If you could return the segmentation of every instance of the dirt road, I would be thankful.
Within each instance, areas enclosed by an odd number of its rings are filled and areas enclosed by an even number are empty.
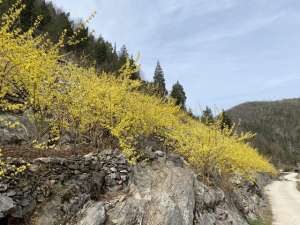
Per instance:
[[[270,199],[272,209],[273,217],[273,225],[300,225],[300,193],[296,187],[297,177],[297,173],[288,173],[282,177],[282,181],[275,181],[271,184],[266,187],[266,192]]]

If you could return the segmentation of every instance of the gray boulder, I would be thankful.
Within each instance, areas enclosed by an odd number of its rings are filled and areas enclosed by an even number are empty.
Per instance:
[[[248,224],[244,218],[235,207],[227,203],[224,192],[221,189],[209,187],[198,181],[194,172],[188,168],[180,167],[174,162],[155,162],[151,165],[144,165],[137,166],[134,172],[133,179],[129,192],[125,198],[125,200],[119,201],[107,211],[108,216],[106,225],[129,225],[133,224],[152,225],[231,225],[246,225]]]
[[[9,197],[1,194],[0,197],[0,219],[3,218],[14,210],[16,206],[15,203],[12,198]]]
[[[78,225],[103,225],[106,219],[106,215],[105,208],[103,202],[96,202],[89,201],[91,202],[86,203],[82,210],[80,210],[77,217],[78,219],[79,217],[78,222],[73,223],[71,224]]]
[[[27,113],[23,113],[25,114],[19,116],[6,113],[1,113],[0,116],[0,145],[4,145],[19,144],[25,142],[26,142],[31,139],[30,138],[36,134],[36,129],[32,122],[31,122]]]
[[[170,225],[193,225],[193,210],[195,205],[194,188],[193,190],[194,180],[194,176],[190,170],[178,167],[170,166],[163,166],[158,164],[153,167],[148,166],[144,168],[140,166],[136,168],[133,180],[128,197],[125,201],[120,202],[112,209],[108,211],[108,220],[106,224],[113,225],[111,224],[125,225],[129,224]]]

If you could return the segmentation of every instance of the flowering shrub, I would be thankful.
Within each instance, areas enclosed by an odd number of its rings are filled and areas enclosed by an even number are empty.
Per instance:
[[[22,163],[22,165],[17,165],[17,166],[13,164],[9,164],[5,163],[2,159],[2,155],[1,150],[0,148],[0,179],[4,177],[13,177],[23,172],[28,168],[30,167],[30,164],[28,163]]]
[[[142,83],[128,79],[132,73],[129,61],[122,68],[118,77],[104,73],[98,74],[94,68],[83,68],[69,61],[60,53],[60,49],[64,44],[64,34],[56,45],[48,40],[46,35],[33,35],[39,21],[27,32],[23,33],[17,28],[12,29],[23,7],[19,0],[7,14],[3,15],[0,31],[0,106],[6,110],[23,109],[33,109],[35,120],[45,120],[58,136],[61,130],[76,130],[79,135],[87,132],[96,125],[109,130],[112,135],[118,139],[121,149],[131,162],[135,163],[139,155],[135,148],[138,137],[151,135],[155,134],[163,138],[166,144],[173,146],[176,152],[184,156],[190,164],[201,172],[209,172],[212,168],[216,169],[221,173],[229,173],[236,172],[248,177],[257,172],[264,172],[275,173],[273,166],[254,149],[241,141],[249,137],[249,134],[238,135],[227,135],[225,131],[206,126],[190,117],[173,103],[172,99],[163,100],[154,96],[146,95],[137,90]],[[5,96],[9,95],[13,96],[22,91],[26,93],[26,101],[20,104],[11,103],[5,100]]]

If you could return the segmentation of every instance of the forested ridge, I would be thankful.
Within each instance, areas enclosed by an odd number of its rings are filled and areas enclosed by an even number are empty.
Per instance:
[[[249,131],[256,133],[256,137],[252,140],[253,145],[263,154],[269,156],[274,163],[279,165],[283,164],[288,165],[295,165],[300,160],[300,123],[299,119],[300,111],[300,99],[288,99],[280,101],[251,102],[242,104],[232,108],[227,112],[234,122],[238,124],[239,130],[244,131]]]

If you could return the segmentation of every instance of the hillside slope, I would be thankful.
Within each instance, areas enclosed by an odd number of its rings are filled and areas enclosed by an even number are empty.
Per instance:
[[[228,110],[228,114],[236,124],[239,124],[239,129],[242,131],[251,131],[257,134],[257,138],[253,141],[253,145],[258,148],[260,152],[271,157],[272,161],[277,164],[293,164],[299,162],[300,158],[300,99],[287,99],[287,100],[268,102],[251,102],[242,104]]]
[[[5,76],[0,77],[0,107],[7,112],[27,112],[32,111],[34,115],[30,116],[37,127],[47,127],[39,130],[39,135],[26,142],[33,147],[39,149],[55,148],[67,133],[73,134],[74,151],[81,144],[87,143],[97,149],[102,144],[99,137],[108,136],[114,139],[129,161],[134,164],[144,156],[139,147],[140,137],[156,137],[171,151],[175,151],[185,157],[189,163],[205,175],[212,174],[216,171],[221,175],[237,172],[247,177],[252,176],[257,172],[267,172],[275,174],[276,172],[271,164],[249,146],[240,141],[248,136],[232,137],[224,131],[206,126],[198,121],[193,119],[185,112],[175,105],[173,99],[169,98],[165,99],[148,95],[140,91],[142,81],[129,79],[134,72],[129,58],[117,75],[112,73],[100,73],[93,67],[89,68],[83,67],[69,60],[60,53],[60,49],[64,42],[64,35],[58,44],[53,44],[43,36],[33,36],[34,27],[24,34],[12,31],[12,26],[19,17],[22,7],[20,2],[20,6],[16,5],[9,16],[3,19],[4,26],[0,27],[0,71],[6,71]],[[14,123],[10,121],[2,121],[3,133],[7,133],[7,130],[20,128],[20,123]],[[23,103],[8,102],[5,96],[17,96],[25,91]],[[43,140],[44,133],[48,133],[48,140]],[[59,62],[65,58],[64,63]]]

